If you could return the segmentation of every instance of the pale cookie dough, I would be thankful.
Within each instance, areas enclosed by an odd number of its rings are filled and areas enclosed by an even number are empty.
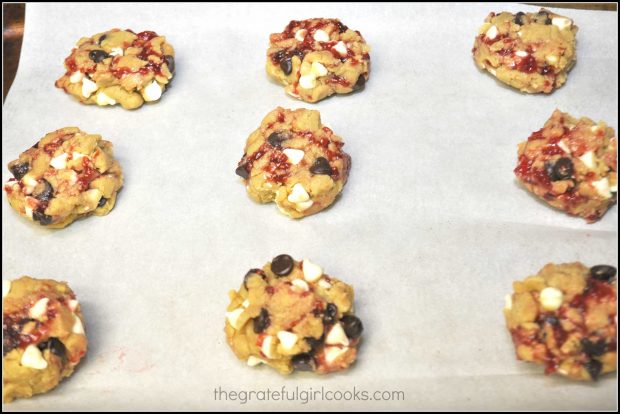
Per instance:
[[[63,378],[70,376],[87,351],[87,340],[80,305],[73,292],[66,283],[24,276],[14,281],[3,280],[3,402],[7,403],[17,398],[27,398],[37,394],[45,393],[56,387]]]
[[[537,13],[514,13],[504,12],[497,14],[491,12],[479,30],[473,49],[474,60],[480,69],[485,69],[499,80],[523,92],[532,93],[549,93],[563,85],[566,81],[568,72],[574,65],[576,58],[575,52],[577,27],[569,18],[542,9]]]
[[[542,129],[534,133],[525,141],[518,145],[518,164],[514,171],[519,181],[530,191],[552,206],[572,215],[580,216],[590,222],[600,219],[617,200],[617,140],[614,130],[602,122],[596,123],[587,118],[577,119],[556,109]]]
[[[251,366],[267,364],[283,374],[289,374],[295,370],[315,372],[321,374],[347,369],[356,359],[358,346],[363,329],[361,320],[353,315],[354,288],[325,274],[320,266],[307,259],[299,262],[284,254],[276,257],[261,269],[252,269],[246,274],[239,290],[229,292],[230,304],[227,309],[225,331],[228,342],[237,357]]]
[[[67,127],[48,134],[32,147],[20,154],[19,158],[9,163],[8,167],[13,176],[4,186],[9,203],[19,214],[48,228],[63,228],[79,218],[94,214],[99,216],[108,214],[115,205],[117,194],[123,183],[123,175],[120,165],[113,157],[112,143],[101,139],[99,135],[86,134],[75,127]]]
[[[112,30],[81,39],[71,53],[65,60],[66,73],[56,81],[56,86],[85,104],[95,104],[102,106],[119,104],[126,109],[134,109],[142,106],[144,102],[154,102],[159,100],[171,81],[175,70],[174,49],[163,37],[152,31],[145,31],[138,33],[128,30],[111,29]]]
[[[369,48],[359,31],[351,30],[337,19],[316,18],[300,21],[291,21],[282,33],[274,33],[270,35],[270,46],[267,52],[266,72],[273,78],[284,85],[287,94],[307,102],[316,102],[334,94],[346,94],[362,89],[369,78],[370,65]]]
[[[301,218],[318,212],[331,205],[342,190],[347,180],[351,163],[350,156],[342,151],[343,142],[331,129],[321,124],[319,111],[302,109],[290,110],[278,107],[264,118],[260,127],[248,137],[244,153],[235,172],[244,180],[250,198],[262,203],[275,202],[281,212],[293,218]]]
[[[617,347],[617,302],[616,267],[600,265],[589,268],[580,263],[559,264],[547,264],[538,274],[513,283],[514,293],[506,297],[504,315],[516,349],[517,359],[544,365],[546,374],[556,373],[575,380],[595,380],[601,375],[616,371]]]

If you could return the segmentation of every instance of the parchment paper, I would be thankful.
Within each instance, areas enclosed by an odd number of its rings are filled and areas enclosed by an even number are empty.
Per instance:
[[[587,264],[617,264],[617,206],[595,225],[557,212],[532,197],[515,182],[516,145],[542,126],[555,108],[618,126],[618,28],[617,13],[563,10],[578,23],[578,61],[565,86],[549,96],[522,95],[477,70],[470,55],[476,31],[489,11],[538,9],[521,5],[348,4],[205,5],[201,4],[28,4],[20,70],[3,109],[2,180],[9,180],[6,164],[48,132],[71,124],[112,141],[127,178],[116,207],[107,217],[92,217],[55,232],[23,220],[2,200],[2,277],[15,278],[23,274],[67,280],[79,296],[87,322],[90,351],[75,375],[49,394],[2,407],[9,410],[170,409],[575,409],[617,409],[617,377],[613,374],[592,385],[544,376],[540,367],[516,361],[513,346],[503,323],[502,306],[513,281],[537,272],[547,262],[582,261]],[[355,284],[357,311],[366,328],[358,362],[348,373],[317,377],[306,373],[285,378],[266,367],[252,369],[236,359],[226,344],[223,329],[228,290],[239,286],[246,271],[283,252],[320,263],[327,273]],[[234,172],[246,139],[268,112],[278,106],[320,109],[323,120],[342,136],[353,159],[352,173],[340,200],[329,210],[297,222],[280,215],[274,205],[258,205],[250,201]],[[136,111],[81,105],[54,87],[65,58],[78,39],[115,27],[154,31],[167,36],[177,52],[177,76],[162,101]],[[364,92],[344,97],[333,97],[312,106],[292,99],[266,77],[264,66],[269,34],[283,29],[290,19],[336,16],[353,29],[360,30],[372,48],[372,74]],[[286,389],[404,391],[405,401],[316,401],[303,404],[299,401],[216,401],[214,391],[278,390],[284,385]]]

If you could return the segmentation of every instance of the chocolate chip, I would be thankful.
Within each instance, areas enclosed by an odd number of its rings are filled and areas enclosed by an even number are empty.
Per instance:
[[[324,341],[324,335],[319,338],[310,337],[306,337],[304,338],[305,340],[311,348],[310,353],[314,354],[323,343]]]
[[[18,163],[9,166],[9,169],[12,174],[17,180],[21,180],[25,174],[29,171],[30,167],[29,163],[25,162],[23,163]]]
[[[109,57],[109,55],[103,50],[96,49],[98,50],[93,50],[89,52],[89,58],[96,63],[99,63],[105,59]]]
[[[249,175],[249,173],[246,168],[246,165],[242,164],[237,167],[235,171],[236,175],[237,175],[244,179],[248,179]]]
[[[300,371],[313,371],[316,369],[316,365],[314,359],[312,355],[308,353],[301,353],[293,356],[291,361],[294,369]]]
[[[174,56],[170,55],[166,55],[163,57],[164,61],[168,67],[168,70],[172,73],[176,72],[175,71],[175,61]]]
[[[280,147],[283,142],[290,138],[290,136],[288,132],[284,131],[278,131],[271,134],[270,134],[267,140],[270,145],[274,147]]]
[[[290,75],[292,71],[292,59],[289,57],[287,57],[280,61],[280,67],[284,73],[286,75]]]
[[[104,197],[101,197],[98,203],[97,208],[99,208],[103,207],[107,203],[108,199]]]
[[[268,311],[264,308],[262,308],[260,313],[259,316],[253,319],[253,329],[255,333],[262,333],[270,324],[270,319]]]
[[[98,40],[97,42],[100,46],[102,42],[107,38],[107,34],[103,34]]]
[[[331,175],[332,173],[332,169],[327,159],[323,157],[320,157],[315,160],[313,164],[310,168],[310,172],[313,174]]]
[[[48,215],[47,215],[42,211],[38,210],[34,210],[36,211],[33,211],[33,219],[34,221],[38,221],[42,225],[49,225],[52,221],[52,216]]]
[[[616,275],[617,271],[615,267],[607,265],[598,265],[590,268],[590,273],[593,278],[598,280],[607,282],[611,282]]]
[[[585,353],[589,356],[601,356],[606,352],[607,346],[604,339],[599,340],[594,342],[587,338],[583,338],[581,341],[582,348],[584,353]]]
[[[552,166],[550,165],[547,166],[547,172],[549,176],[552,181],[558,181],[567,179],[571,177],[574,173],[574,169],[572,161],[569,158],[563,157],[557,160]]]
[[[363,89],[365,85],[366,81],[366,79],[364,75],[362,73],[358,78],[356,82],[353,87],[353,91],[354,89],[355,91]]]
[[[35,198],[41,201],[45,202],[50,200],[53,196],[54,190],[51,184],[45,179],[41,179],[41,181],[35,188],[33,194]]]
[[[63,358],[66,354],[66,349],[64,345],[58,338],[53,337],[46,341],[38,344],[37,347],[42,351],[49,349],[51,353],[57,356]]]
[[[363,331],[363,325],[360,319],[353,315],[346,315],[341,319],[341,323],[346,334],[348,338],[353,339],[360,337]]]
[[[546,316],[544,319],[545,322],[551,325],[557,325],[560,323],[558,318],[556,316],[548,315],[550,316]]]
[[[515,24],[519,25],[523,25],[524,23],[523,16],[524,18],[525,14],[524,12],[518,12],[513,20]]]
[[[243,283],[247,290],[248,286],[247,283],[251,277],[256,275],[260,276],[265,280],[266,280],[266,276],[263,270],[259,269],[250,269],[246,274],[244,277],[244,281]]]
[[[335,304],[331,303],[327,305],[325,310],[323,314],[323,321],[324,323],[329,325],[335,323],[337,316],[338,312],[338,308]]]
[[[294,265],[294,261],[292,257],[286,254],[282,254],[275,257],[272,261],[271,265],[271,269],[273,273],[279,276],[285,276],[291,273],[293,269]]]
[[[602,363],[599,361],[594,359],[590,359],[587,363],[584,364],[584,367],[587,371],[592,379],[593,380],[597,380],[602,370]]]
[[[336,23],[339,33],[343,33],[348,30],[348,27],[339,21],[338,20],[337,25]]]
[[[547,17],[544,23],[546,24],[544,25],[551,25],[552,23],[552,19],[548,17]]]

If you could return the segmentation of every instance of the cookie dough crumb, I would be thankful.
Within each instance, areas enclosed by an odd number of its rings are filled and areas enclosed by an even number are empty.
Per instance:
[[[504,313],[507,325],[515,346],[517,359],[544,365],[546,374],[556,373],[575,380],[592,381],[604,374],[616,371],[617,347],[617,301],[616,268],[608,265],[600,265],[589,268],[580,263],[548,264],[537,274],[513,283],[514,293],[507,297]]]
[[[596,123],[587,118],[576,119],[566,113],[556,110],[541,130],[535,132],[525,141],[518,145],[518,164],[514,171],[519,181],[530,191],[550,205],[575,216],[579,216],[591,223],[600,219],[617,200],[617,140],[614,130],[602,122]]]

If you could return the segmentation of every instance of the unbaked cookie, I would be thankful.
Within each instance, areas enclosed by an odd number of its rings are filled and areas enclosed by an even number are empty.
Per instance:
[[[599,376],[616,370],[617,349],[617,308],[616,267],[600,265],[589,268],[580,263],[558,264],[548,264],[536,275],[513,283],[514,293],[506,297],[505,318],[515,346],[518,359],[543,365],[547,374],[555,373],[577,380],[596,380]]]
[[[24,276],[14,281],[3,280],[3,402],[7,403],[17,398],[25,398],[49,391],[57,386],[63,378],[70,376],[87,351],[87,341],[80,305],[73,292],[66,283]]]
[[[370,63],[369,48],[359,31],[351,30],[337,19],[315,18],[301,21],[291,21],[282,33],[274,33],[270,35],[270,46],[267,52],[267,73],[276,80],[286,86],[285,90],[289,95],[307,102],[316,102],[333,94],[345,94],[362,89],[369,78]]]
[[[302,109],[290,110],[278,107],[264,118],[260,127],[248,137],[244,153],[235,172],[244,180],[249,195],[255,200],[262,203],[275,202],[281,212],[293,218],[300,218],[316,213],[331,205],[344,186],[347,180],[351,162],[350,156],[342,151],[343,142],[331,129],[321,124],[319,111]]]
[[[63,228],[79,218],[92,214],[105,215],[111,211],[115,204],[117,194],[123,183],[123,175],[120,165],[113,157],[112,144],[99,136],[85,133],[74,127],[67,127],[48,134],[32,147],[20,154],[19,158],[9,163],[8,167],[13,176],[4,186],[10,205],[21,215],[48,228]]]
[[[597,221],[617,201],[617,140],[614,130],[602,122],[596,123],[587,118],[576,119],[556,109],[542,129],[532,134],[527,141],[520,143],[518,149],[518,164],[514,171],[519,181],[530,191],[549,204],[570,214],[583,217],[589,222]]]
[[[291,256],[284,254],[276,257],[262,268],[248,271],[239,290],[229,292],[230,304],[227,309],[225,330],[228,342],[237,357],[251,366],[266,364],[287,375],[295,370],[315,372],[321,374],[347,369],[356,359],[358,346],[363,329],[361,320],[353,315],[353,301],[354,291],[352,287],[324,273],[321,267],[307,259],[297,263]]]
[[[479,69],[485,69],[502,82],[527,93],[549,93],[566,82],[568,72],[573,66],[576,59],[575,50],[577,27],[569,18],[542,9],[537,13],[526,13],[520,12],[516,14],[505,12],[498,14],[490,13],[481,27],[473,48],[474,59]]]
[[[102,106],[119,104],[126,109],[134,109],[142,106],[144,102],[158,101],[172,79],[175,70],[174,49],[163,37],[152,31],[145,31],[138,33],[128,30],[111,29],[113,30],[80,39],[71,53],[65,60],[66,73],[56,81],[56,86],[85,104],[96,104]]]

